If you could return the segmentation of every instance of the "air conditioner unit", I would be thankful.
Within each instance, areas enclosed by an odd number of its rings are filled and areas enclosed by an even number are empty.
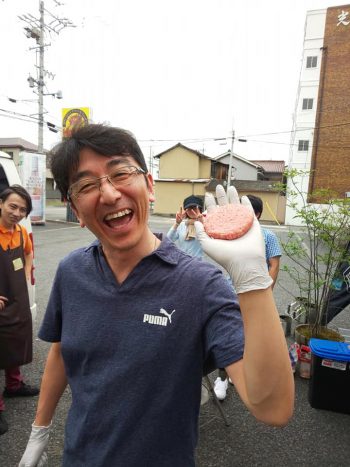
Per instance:
[[[350,198],[350,190],[349,192],[345,192],[345,196],[346,198]]]

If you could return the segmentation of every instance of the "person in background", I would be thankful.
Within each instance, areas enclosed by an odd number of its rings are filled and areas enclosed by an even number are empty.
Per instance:
[[[197,240],[194,222],[202,219],[203,205],[202,198],[192,195],[185,198],[182,205],[176,215],[174,225],[168,230],[167,237],[177,245],[181,250],[198,259],[203,259],[203,251],[200,242]],[[205,385],[202,384],[201,401],[201,405],[204,405],[209,399],[209,395],[208,390]]]
[[[201,222],[195,222],[196,234],[204,252],[227,271],[235,284],[236,296],[219,268],[184,253],[165,236],[161,243],[148,227],[150,201],[154,201],[153,179],[147,168],[142,152],[131,132],[105,125],[89,124],[73,131],[72,136],[59,143],[51,152],[51,171],[63,198],[68,199],[82,227],[87,227],[97,238],[90,246],[74,251],[61,261],[55,277],[46,312],[39,333],[40,338],[51,343],[43,376],[37,411],[27,446],[20,462],[19,467],[35,467],[44,456],[56,407],[68,383],[72,394],[65,430],[63,467],[138,466],[194,467],[195,463],[202,376],[219,367],[225,368],[248,410],[260,421],[275,426],[284,426],[292,416],[294,404],[294,382],[286,343],[270,286],[272,281],[267,272],[260,226],[256,218],[248,234],[232,242],[208,238]],[[227,203],[221,185],[216,191],[221,203]],[[208,198],[207,207],[216,208],[214,199]],[[242,201],[252,210],[248,199]],[[260,332],[267,327],[270,333]]]
[[[281,251],[280,245],[277,237],[270,229],[262,228],[265,244],[265,250],[266,260],[270,277],[272,278],[273,282],[271,287],[273,288],[276,282],[279,270]],[[227,393],[229,379],[224,369],[219,369],[219,374],[214,383],[214,388],[216,395],[219,400],[225,400]],[[259,220],[263,211],[263,203],[261,198],[253,195],[248,194],[247,196],[250,201],[257,219]]]
[[[175,242],[179,248],[192,256],[202,259],[203,257],[203,251],[200,243],[196,238],[194,226],[194,220],[202,220],[203,202],[199,197],[192,195],[184,199],[183,204],[180,209],[176,214],[175,224],[171,227],[167,234],[168,238]],[[219,368],[219,372],[217,377],[214,382],[214,391],[217,399],[221,401],[225,399],[227,395],[228,383],[228,377],[224,368]],[[202,406],[209,398],[207,389],[202,384],[202,396],[201,400]],[[232,284],[229,277],[228,276],[229,283]]]
[[[272,288],[275,286],[279,272],[281,252],[281,248],[277,237],[274,232],[266,228],[262,228],[262,232],[264,237],[265,243],[265,251],[269,274],[273,281]],[[250,201],[255,213],[256,218],[259,220],[262,214],[263,210],[263,202],[261,198],[254,195],[248,194],[247,196]]]
[[[203,202],[201,198],[192,195],[184,199],[183,204],[180,209],[176,214],[175,222],[168,232],[167,237],[171,240],[176,243],[179,248],[190,255],[194,257],[202,259],[203,255],[203,251],[199,242],[196,238],[196,233],[194,223],[197,220],[202,220]]]
[[[5,370],[5,388],[3,393],[0,397],[0,436],[8,430],[8,424],[4,416],[5,405],[3,397],[17,397],[34,396],[39,393],[39,389],[25,384],[20,371],[20,366],[32,362],[32,322],[27,285],[30,280],[33,257],[32,244],[26,229],[18,223],[31,212],[32,206],[30,195],[24,188],[18,185],[13,185],[3,190],[0,196],[0,368]]]

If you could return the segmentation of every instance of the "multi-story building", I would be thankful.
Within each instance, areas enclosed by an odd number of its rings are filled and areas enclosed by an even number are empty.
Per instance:
[[[289,168],[305,169],[309,175],[300,178],[301,189],[309,195],[320,189],[330,189],[338,199],[350,196],[350,172],[348,168],[350,151],[350,4],[321,10],[309,11],[306,17],[302,63],[292,130],[290,158],[288,164]],[[293,210],[287,207],[286,214],[286,224],[295,224]],[[318,201],[309,196],[309,201]]]

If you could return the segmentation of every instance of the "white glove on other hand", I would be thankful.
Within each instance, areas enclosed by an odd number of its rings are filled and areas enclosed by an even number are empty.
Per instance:
[[[49,436],[51,424],[47,427],[43,426],[36,426],[32,423],[32,429],[28,443],[25,451],[23,455],[19,464],[19,467],[44,467],[47,463],[48,458],[46,452],[44,452],[49,440]]]
[[[205,232],[203,224],[199,222],[195,222],[196,234],[204,252],[219,264],[226,269],[232,280],[237,293],[244,293],[249,291],[268,288],[273,282],[268,273],[265,252],[265,244],[259,223],[254,215],[254,221],[252,226],[246,234],[241,237],[234,240],[223,240],[210,238]],[[216,189],[216,194],[219,205],[224,205],[228,203],[236,204],[240,203],[237,191],[233,186],[229,187],[227,197],[223,185],[218,185]],[[213,194],[206,193],[205,198],[208,213],[217,207]],[[246,196],[242,196],[242,204],[253,210],[249,200]]]

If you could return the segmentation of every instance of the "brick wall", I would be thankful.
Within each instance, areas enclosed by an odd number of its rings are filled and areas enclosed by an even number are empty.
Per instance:
[[[336,191],[337,197],[343,198],[346,192],[350,192],[350,171],[349,167],[350,155],[350,5],[328,8],[326,20],[322,63],[321,68],[315,133],[311,167],[313,172],[310,178],[309,192],[319,189],[327,188]],[[348,25],[342,24],[337,25],[341,19],[337,16],[343,12],[349,12],[344,21],[349,23]]]

